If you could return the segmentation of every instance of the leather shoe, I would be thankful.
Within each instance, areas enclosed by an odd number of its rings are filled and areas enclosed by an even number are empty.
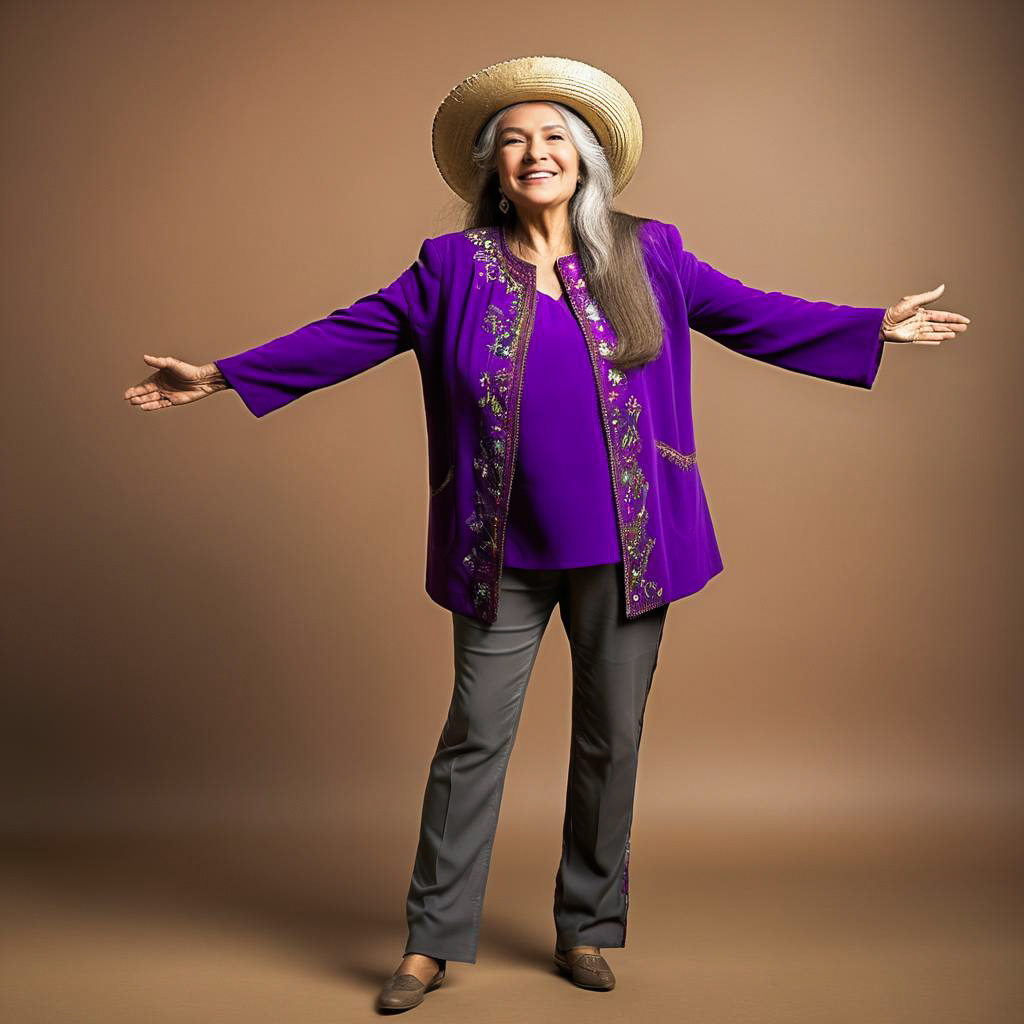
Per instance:
[[[409,1009],[416,1006],[423,1001],[426,993],[440,986],[445,976],[446,968],[440,968],[426,985],[415,976],[409,973],[394,974],[385,982],[377,998],[377,1009],[384,1011],[397,1011]]]
[[[572,953],[555,948],[554,961],[559,969],[570,976],[574,984],[583,988],[606,991],[615,988],[615,977],[608,963],[600,953]]]

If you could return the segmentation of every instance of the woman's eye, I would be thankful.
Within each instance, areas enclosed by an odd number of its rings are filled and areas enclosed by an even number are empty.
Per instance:
[[[523,140],[516,138],[507,138],[502,144],[503,146],[515,142],[519,142]],[[554,139],[564,140],[564,135],[555,133],[549,136],[549,140]]]

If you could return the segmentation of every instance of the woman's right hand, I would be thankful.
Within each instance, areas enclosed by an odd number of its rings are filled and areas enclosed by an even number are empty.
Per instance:
[[[196,366],[170,356],[152,356],[144,353],[143,359],[157,370],[138,384],[125,390],[123,398],[144,411],[152,411],[193,402],[230,387],[215,363]]]

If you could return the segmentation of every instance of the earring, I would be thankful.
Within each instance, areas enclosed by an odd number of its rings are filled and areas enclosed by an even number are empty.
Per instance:
[[[509,209],[509,202],[507,198],[502,193],[502,197],[498,204],[499,208],[503,214],[507,214]]]

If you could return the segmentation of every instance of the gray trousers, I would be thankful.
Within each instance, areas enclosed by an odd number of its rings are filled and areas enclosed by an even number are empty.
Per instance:
[[[619,563],[568,569],[503,569],[498,619],[490,624],[453,612],[455,681],[449,711],[428,773],[418,846],[407,900],[408,940],[405,953],[422,953],[442,961],[476,962],[482,906],[508,760],[517,732],[527,686],[550,614],[557,603],[570,647],[573,679],[572,729],[561,859],[555,879],[553,908],[557,946],[563,950],[575,946],[624,947],[629,896],[629,851],[639,744],[668,604],[628,621],[624,614],[623,566]]]

